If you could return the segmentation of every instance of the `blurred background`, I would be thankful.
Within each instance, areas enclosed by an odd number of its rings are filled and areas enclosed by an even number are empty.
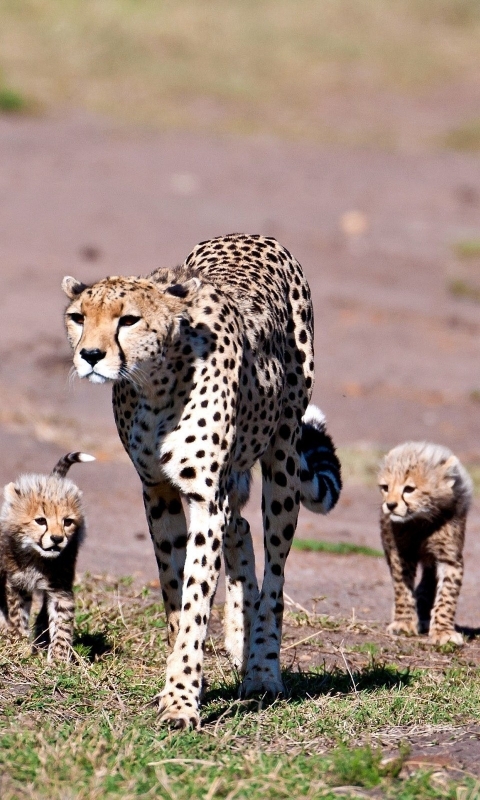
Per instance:
[[[316,318],[316,402],[324,409],[344,466],[345,489],[338,507],[325,519],[301,512],[297,545],[287,566],[287,592],[302,604],[322,595],[319,611],[387,619],[392,595],[384,560],[355,550],[364,547],[379,549],[376,468],[382,452],[407,439],[427,439],[449,445],[465,462],[480,487],[480,0],[204,0],[0,0],[0,482],[6,483],[22,470],[48,471],[65,450],[82,448],[97,455],[97,464],[73,467],[72,476],[84,490],[91,524],[79,568],[156,580],[155,564],[143,514],[139,482],[118,441],[110,409],[110,389],[68,380],[71,359],[63,332],[61,278],[68,273],[88,282],[109,274],[139,274],[181,262],[198,241],[237,230],[274,235],[300,259],[313,289]],[[479,624],[480,592],[475,572],[480,550],[480,506],[476,503],[469,525],[466,580],[458,617],[463,624]],[[261,544],[258,485],[248,514]],[[312,552],[325,541],[333,552]]]

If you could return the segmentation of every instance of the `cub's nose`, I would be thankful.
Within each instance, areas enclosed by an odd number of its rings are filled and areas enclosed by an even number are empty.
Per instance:
[[[79,355],[93,367],[101,360],[106,356],[106,352],[101,350],[97,348],[93,349],[88,349],[82,348]]]
[[[397,507],[398,503],[396,502],[387,502],[386,505],[389,511],[392,511]]]
[[[65,538],[61,535],[51,535],[50,537],[53,543],[56,545],[60,544],[63,540]]]

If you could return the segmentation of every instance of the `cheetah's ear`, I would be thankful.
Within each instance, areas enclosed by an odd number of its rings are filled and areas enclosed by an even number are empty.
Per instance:
[[[5,486],[3,491],[5,500],[11,504],[20,496],[20,490],[16,487],[15,483],[11,482]]]
[[[165,290],[166,292],[176,297],[183,299],[191,299],[196,294],[201,285],[201,281],[198,278],[194,277],[182,283],[178,283],[168,286]]]
[[[87,287],[87,286],[73,277],[69,276],[65,276],[62,281],[61,285],[63,290],[69,299],[73,300],[81,294]]]

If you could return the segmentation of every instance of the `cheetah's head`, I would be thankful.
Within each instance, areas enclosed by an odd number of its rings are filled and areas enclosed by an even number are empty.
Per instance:
[[[106,277],[90,287],[71,277],[65,277],[61,286],[71,301],[65,312],[67,335],[74,351],[74,365],[79,377],[87,377],[92,383],[103,383],[109,380],[114,381],[122,377],[135,381],[145,364],[162,356],[165,345],[176,323],[185,315],[189,302],[198,288],[199,282],[195,277],[185,282],[164,287],[146,278],[122,277]]]

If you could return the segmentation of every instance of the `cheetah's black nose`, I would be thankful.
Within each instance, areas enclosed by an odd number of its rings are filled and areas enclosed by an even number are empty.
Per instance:
[[[94,368],[95,364],[104,358],[107,352],[101,350],[97,348],[93,349],[87,349],[83,348],[80,352],[80,356],[86,361]]]
[[[397,507],[398,503],[396,502],[387,502],[386,505],[389,511],[392,511]]]
[[[57,545],[63,541],[64,537],[61,535],[51,535],[50,537],[52,541],[55,545]]]

